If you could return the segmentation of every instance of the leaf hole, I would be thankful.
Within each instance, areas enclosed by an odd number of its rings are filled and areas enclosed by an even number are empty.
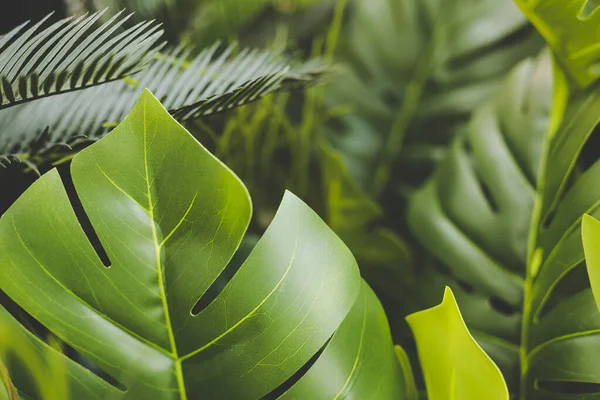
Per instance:
[[[573,395],[576,394],[591,394],[600,393],[600,383],[586,382],[558,381],[546,380],[541,380],[535,382],[535,387],[539,390],[553,393],[554,395],[559,394]]]
[[[243,240],[238,249],[228,264],[217,278],[200,298],[194,306],[191,311],[194,316],[198,314],[214,301],[223,290],[239,269],[251,252],[258,241],[258,237],[254,235],[248,235]]]
[[[455,277],[456,278],[454,278],[459,286],[467,293],[473,293],[474,291],[474,286],[469,283],[463,280],[459,279]]]
[[[496,311],[502,314],[509,316],[513,315],[518,312],[518,309],[512,305],[500,298],[495,296],[493,296],[488,299],[488,301],[491,307]]]
[[[547,300],[540,305],[540,310],[534,316],[535,320],[539,320],[545,316],[563,301],[584,290],[589,288],[589,279],[585,263],[583,262],[568,271],[558,282],[554,288],[549,289]]]
[[[600,0],[587,0],[584,5],[580,11],[577,18],[583,21],[591,17],[600,7]]]
[[[495,213],[499,212],[499,208],[498,204],[495,200],[490,190],[488,185],[483,181],[479,175],[480,174],[477,174],[478,182],[483,194],[485,197],[489,205],[491,210]]]
[[[0,306],[4,307],[23,329],[43,342],[48,344],[52,342],[54,348],[60,351],[63,355],[114,387],[124,392],[128,388],[102,370],[80,353],[61,339],[55,335],[36,319],[14,301],[4,292],[0,290]],[[31,385],[36,380],[31,375],[27,366],[21,359],[20,354],[12,350],[9,343],[7,346],[8,354],[3,360],[11,372],[11,376],[15,378],[13,382],[20,392],[27,394],[32,398],[41,398],[41,394],[37,394],[37,385]]]
[[[65,164],[58,167],[57,169],[64,185],[72,207],[79,222],[85,234],[92,245],[103,265],[107,268],[111,266],[111,261],[96,232],[84,209],[80,199],[75,189],[70,170],[70,164]]]
[[[542,228],[544,229],[548,229],[552,223],[554,219],[556,211],[555,209],[553,210],[551,210],[548,214],[547,213],[543,219],[542,224]]]
[[[296,384],[310,369],[314,365],[328,345],[331,340],[332,336],[327,341],[306,363],[287,380],[268,394],[262,397],[260,400],[273,400],[277,399],[281,396]]]
[[[504,49],[508,47],[517,47],[522,43],[530,39],[531,36],[536,34],[527,23],[525,24],[513,32],[503,37],[501,40],[488,45],[477,48],[467,53],[458,56],[450,60],[448,64],[449,68],[455,70],[460,70],[467,67],[474,60],[478,60],[486,57],[498,51],[498,49]]]

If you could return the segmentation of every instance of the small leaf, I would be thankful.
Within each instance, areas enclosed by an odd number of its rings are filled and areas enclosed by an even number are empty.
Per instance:
[[[464,323],[451,289],[447,287],[441,304],[435,307],[409,315],[407,319],[416,339],[418,352],[425,378],[429,400],[482,400],[508,400],[508,390],[503,377],[499,369],[473,338]]]
[[[600,309],[600,222],[593,217],[587,214],[584,214],[582,222],[582,238],[588,274],[594,298],[599,309]]]

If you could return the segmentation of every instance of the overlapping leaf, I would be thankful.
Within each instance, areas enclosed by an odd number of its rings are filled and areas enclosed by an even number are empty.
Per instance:
[[[139,23],[125,30],[119,30],[131,15],[123,16],[123,10],[97,28],[96,23],[107,10],[102,10],[88,16],[74,17],[61,20],[44,28],[49,16],[33,25],[25,23],[0,37],[0,109],[54,94],[71,91],[118,79],[141,70],[151,59],[159,48],[156,43],[162,34],[158,24],[152,21]]]
[[[550,103],[551,73],[549,54],[543,53],[536,61],[526,60],[517,66],[493,95],[475,111],[464,136],[457,137],[433,176],[411,199],[409,210],[409,224],[422,245],[434,255],[463,287],[459,303],[464,312],[466,322],[477,341],[496,361],[513,387],[518,374],[521,312],[527,257],[527,244],[537,184]],[[429,278],[421,282],[424,291],[433,284]]]
[[[0,288],[42,324],[104,371],[119,385],[111,384],[58,353],[52,356],[64,362],[71,398],[194,398],[198,393],[207,398],[259,398],[284,386],[290,377],[325,346],[317,361],[287,394],[296,398],[316,398],[326,389],[337,397],[375,393],[383,398],[402,398],[403,385],[384,314],[372,292],[361,281],[354,259],[346,247],[304,203],[288,192],[271,225],[230,281],[212,301],[203,298],[226,267],[243,237],[252,210],[247,193],[240,181],[178,125],[153,96],[145,91],[131,113],[112,133],[76,156],[71,167],[74,186],[99,241],[93,248],[74,212],[57,171],[53,170],[38,180],[0,219]],[[46,351],[46,345],[19,325],[7,312],[1,312],[2,327],[28,337],[32,351]],[[29,396],[35,387],[10,357],[6,360],[16,387]],[[107,253],[105,258],[96,254],[100,247]]]

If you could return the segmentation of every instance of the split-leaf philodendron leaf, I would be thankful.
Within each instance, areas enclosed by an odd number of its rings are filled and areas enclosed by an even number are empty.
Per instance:
[[[544,135],[546,130],[551,89],[551,67],[549,54],[545,52],[535,60],[525,60],[511,72],[498,90],[475,110],[465,135],[456,139],[431,179],[413,195],[409,207],[409,223],[417,238],[449,271],[445,279],[453,289],[467,325],[477,341],[499,366],[512,389],[518,387],[521,309],[527,257],[527,239],[535,198],[535,188],[539,179],[538,164],[543,152]],[[419,286],[423,292],[440,289],[434,280],[422,280]]]
[[[112,384],[54,350],[29,332],[6,311],[0,311],[0,326],[29,339],[30,351],[54,354],[50,359],[63,361],[70,398],[134,399],[215,398],[259,398],[274,391],[290,389],[283,397],[313,399],[327,392],[330,399],[351,396],[365,398],[374,393],[380,398],[403,398],[404,384],[381,305],[367,285],[362,282],[350,251],[302,201],[287,192],[272,223],[239,270],[212,302],[197,311],[195,306],[225,269],[243,237],[252,213],[249,195],[240,180],[181,127],[147,90],[127,117],[113,132],[75,157],[70,168],[74,187],[92,227],[84,232],[56,169],[42,176],[0,219],[0,288],[43,325],[110,377]],[[0,352],[16,387],[25,395],[35,396],[35,386],[19,364],[19,353],[0,340]],[[315,363],[292,387],[289,379],[325,346]],[[101,244],[92,245],[91,228]],[[107,253],[102,258],[99,246]]]
[[[600,75],[600,48],[598,44],[598,27],[600,23],[600,14],[598,10],[599,4],[594,0],[515,0],[523,12],[530,20],[544,37],[571,78],[579,85],[584,87],[595,81]]]
[[[514,141],[505,137],[512,157],[494,162],[493,170],[486,166],[503,148],[497,146],[485,154],[477,147],[489,139],[469,137],[477,159],[466,171],[473,169],[484,185],[475,191],[490,209],[493,219],[505,214],[507,201],[524,208],[520,217],[521,227],[501,237],[497,236],[504,224],[518,224],[517,215],[507,215],[490,229],[484,229],[489,221],[475,206],[475,195],[462,197],[460,187],[468,188],[466,179],[451,181],[440,177],[453,172],[443,166],[438,170],[439,177],[416,195],[412,202],[412,225],[423,242],[475,293],[483,293],[494,310],[481,309],[470,318],[465,311],[465,320],[470,329],[479,324],[488,333],[499,332],[493,320],[514,316],[520,317],[509,333],[518,345],[514,350],[507,345],[504,354],[515,354],[520,378],[518,383],[509,384],[520,399],[535,400],[600,399],[600,363],[597,355],[600,350],[600,316],[593,294],[595,287],[594,255],[589,250],[592,287],[588,283],[581,231],[582,215],[587,214],[595,218],[600,218],[600,161],[584,151],[585,146],[595,147],[594,142],[588,143],[599,122],[600,82],[591,83],[595,76],[582,74],[591,71],[570,62],[561,51],[555,49],[557,62],[555,73],[554,103],[545,143],[539,141],[521,149],[528,150],[520,155]],[[517,132],[522,145],[537,135],[530,125],[533,120],[528,117],[502,120],[489,125],[490,133],[497,127]],[[530,16],[534,23],[543,10],[566,10],[568,16],[574,15],[575,5],[584,6],[584,1],[548,1],[523,3],[540,12]],[[534,179],[529,179],[529,189],[519,189],[520,177],[496,182],[486,177],[509,173],[512,164],[533,167]],[[552,25],[561,43],[568,43],[581,26],[575,24],[567,29],[563,22]],[[507,296],[511,270],[522,276],[523,295]],[[530,113],[535,104],[545,100],[539,89],[523,92],[531,94],[532,103],[522,103],[521,112]],[[598,41],[597,16],[592,10],[586,22],[587,32]],[[500,96],[508,103],[521,104],[519,93],[506,91]],[[427,216],[425,202],[429,196],[430,204],[437,205],[436,216]],[[519,244],[517,258],[510,260],[513,239]],[[589,249],[593,236],[588,230],[584,239]],[[490,354],[495,360],[502,360],[502,353]],[[462,309],[473,305],[459,300]],[[450,229],[456,234],[450,236],[441,234]],[[486,262],[473,263],[483,255]],[[542,151],[537,161],[532,156]],[[585,221],[584,232],[591,226]],[[595,50],[584,46],[580,49]]]
[[[407,317],[408,322],[415,336],[420,359],[423,369],[429,400],[508,400],[508,389],[499,369],[472,337],[464,323],[451,289],[447,287],[441,304],[428,310],[418,312]]]

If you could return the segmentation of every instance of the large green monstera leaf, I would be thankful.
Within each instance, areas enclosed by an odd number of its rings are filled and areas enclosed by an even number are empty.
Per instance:
[[[539,177],[538,167],[542,155],[551,95],[551,65],[548,52],[544,52],[535,60],[525,60],[513,70],[499,89],[475,111],[465,135],[456,139],[433,176],[412,198],[409,209],[409,223],[418,239],[445,267],[439,271],[433,270],[422,279],[423,292],[432,291],[440,294],[440,279],[452,287],[471,333],[482,347],[496,362],[506,377],[511,388],[517,387],[519,371],[520,326],[527,257],[528,233],[535,200],[535,190]],[[430,275],[439,276],[431,280]]]
[[[598,205],[600,198],[600,165],[595,152],[593,160],[582,154],[584,146],[600,121],[598,110],[600,106],[600,85],[595,84],[583,90],[561,86],[556,89],[564,93],[570,93],[564,111],[559,107],[561,118],[554,128],[545,165],[545,171],[538,189],[539,207],[535,216],[535,228],[531,233],[532,258],[529,267],[530,280],[526,292],[522,350],[524,354],[522,375],[526,385],[523,389],[531,399],[562,399],[573,390],[586,395],[586,399],[600,398],[600,364],[596,356],[600,347],[600,314],[597,309],[587,275],[580,227],[582,216],[587,213],[596,218],[600,217]],[[562,96],[556,96],[562,101]]]
[[[51,366],[62,361],[69,398],[135,399],[246,398],[274,397],[315,399],[360,398],[403,398],[403,377],[395,356],[385,315],[376,297],[362,280],[350,251],[302,201],[287,192],[271,225],[224,289],[214,294],[214,282],[221,276],[245,234],[252,210],[247,190],[234,174],[204,149],[146,90],[126,119],[109,135],[80,153],[72,161],[71,174],[76,194],[69,196],[56,169],[39,179],[0,219],[0,288],[28,313],[109,377],[104,379],[55,350],[28,331],[5,310],[0,312],[0,327],[12,337],[26,337],[29,351]],[[27,358],[2,335],[0,353],[16,388],[24,395],[36,397],[36,387],[23,367]],[[76,205],[81,200],[82,212]]]
[[[595,271],[591,269],[592,288],[587,275],[581,231],[582,215],[600,218],[600,166],[597,155],[585,150],[586,144],[594,150],[593,133],[599,123],[600,85],[577,80],[572,78],[586,68],[565,65],[562,53],[558,51],[555,72],[554,105],[546,143],[543,147],[540,140],[532,141],[537,135],[527,123],[530,119],[505,121],[494,125],[506,128],[512,126],[525,147],[508,138],[486,154],[478,151],[475,139],[470,138],[475,152],[487,157],[477,157],[474,169],[484,174],[482,179],[489,191],[487,203],[489,210],[483,213],[465,183],[466,179],[452,180],[447,175],[450,167],[440,167],[437,180],[429,183],[413,200],[411,212],[412,226],[421,240],[438,258],[446,263],[453,274],[466,283],[473,292],[484,293],[497,311],[481,310],[471,318],[465,313],[469,327],[482,326],[485,333],[500,338],[492,323],[510,315],[518,315],[522,321],[511,326],[510,333],[518,354],[513,354],[520,367],[520,399],[600,399],[600,366],[597,355],[600,348],[600,316],[591,290],[597,286]],[[539,93],[542,88],[529,91],[526,84],[520,86],[534,101],[520,108],[529,112],[549,97]],[[512,158],[494,158],[503,145],[512,150]],[[522,104],[514,93],[506,91],[503,95],[507,102]],[[586,247],[592,246],[589,218],[584,226],[587,230]],[[430,210],[436,205],[439,212],[427,214],[422,205],[428,198]],[[521,165],[522,176],[506,175],[513,170],[512,165]],[[539,3],[539,11],[559,2],[548,1]],[[528,175],[529,168],[540,162],[539,173]],[[559,31],[567,42],[574,31]],[[467,298],[460,308],[465,309],[472,303]],[[492,358],[500,359],[503,355],[490,351]],[[571,6],[580,2],[563,2]],[[515,381],[511,386],[517,391]]]

